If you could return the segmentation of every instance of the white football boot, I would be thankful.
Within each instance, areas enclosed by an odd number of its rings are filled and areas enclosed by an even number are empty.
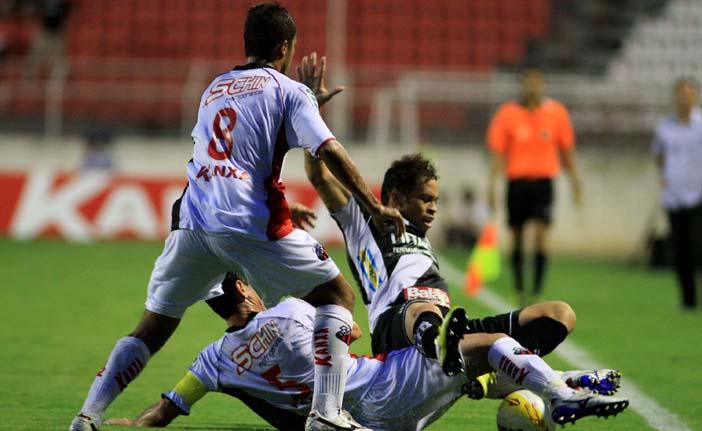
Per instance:
[[[88,416],[84,415],[81,413],[74,417],[69,428],[69,431],[99,431],[99,422]]]
[[[342,412],[334,418],[330,419],[323,416],[316,411],[311,411],[307,419],[305,426],[305,431],[337,431],[341,430],[360,431],[372,431],[369,429],[364,427],[355,421],[348,412],[342,410]]]

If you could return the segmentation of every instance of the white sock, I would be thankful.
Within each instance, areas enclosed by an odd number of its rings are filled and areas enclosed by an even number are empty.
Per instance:
[[[92,384],[82,408],[81,413],[92,418],[100,423],[106,409],[110,404],[142,370],[146,365],[150,357],[149,349],[141,339],[127,336],[119,339],[111,353],[105,366],[99,371]]]
[[[348,352],[353,319],[351,312],[339,305],[325,305],[317,307],[314,325],[315,375],[312,408],[326,418],[335,418],[341,411],[349,361]]]
[[[491,347],[488,353],[488,361],[500,378],[504,378],[516,385],[527,389],[539,395],[549,397],[554,394],[563,395],[572,391],[552,368],[539,356],[530,352],[511,337],[503,337],[496,341]]]

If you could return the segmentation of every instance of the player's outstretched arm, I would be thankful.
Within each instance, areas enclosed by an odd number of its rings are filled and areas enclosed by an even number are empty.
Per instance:
[[[180,380],[166,398],[146,409],[134,420],[124,418],[112,419],[106,422],[106,424],[144,427],[165,427],[182,414],[187,414],[192,406],[206,394],[208,390],[206,388],[192,372],[188,371],[184,377]],[[175,402],[168,398],[175,395]],[[176,402],[181,403],[179,407]]]
[[[323,144],[317,151],[318,156],[337,180],[354,196],[356,200],[371,216],[376,227],[384,232],[389,225],[393,228],[396,235],[403,235],[405,230],[403,218],[397,209],[383,206],[372,193],[360,174],[345,148],[335,139],[331,139]]]
[[[117,425],[139,427],[165,427],[181,414],[180,410],[169,400],[163,399],[158,403],[151,406],[142,412],[136,419],[122,418],[118,418],[110,419],[105,422],[106,425]]]
[[[305,170],[309,180],[316,190],[325,205],[330,212],[336,212],[345,207],[348,202],[350,195],[349,191],[341,185],[341,184],[329,171],[325,164],[320,160],[313,157],[309,152],[305,152]]]

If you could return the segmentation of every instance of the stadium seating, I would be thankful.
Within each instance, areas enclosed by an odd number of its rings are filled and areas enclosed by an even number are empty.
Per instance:
[[[182,90],[197,86],[201,90],[213,75],[242,60],[244,56],[241,34],[246,11],[252,2],[221,0],[74,0],[66,36],[70,68],[65,85],[63,106],[65,117],[82,120],[102,119],[151,124],[177,125],[192,102],[192,96]],[[551,29],[553,0],[446,0],[439,2],[420,0],[354,0],[346,2],[345,35],[345,64],[351,72],[351,84],[355,87],[359,128],[363,129],[368,100],[374,88],[392,81],[409,67],[426,70],[491,71],[501,66],[521,64],[532,41],[542,39]],[[325,53],[327,40],[327,2],[316,0],[290,0],[283,2],[295,17],[299,34],[298,55],[315,50]],[[0,104],[0,109],[13,115],[40,113],[45,100],[41,94],[30,102],[15,98],[21,92],[9,91],[14,95],[10,103]],[[428,118],[439,115],[435,108],[426,108]]]
[[[702,58],[699,54],[699,48],[702,44],[702,34],[699,30],[702,20],[702,2],[695,0],[671,0],[660,16],[640,20],[633,30],[622,51],[622,55],[613,62],[609,70],[609,78],[613,81],[622,81],[663,85],[667,88],[675,78],[684,75],[698,77],[702,76]]]

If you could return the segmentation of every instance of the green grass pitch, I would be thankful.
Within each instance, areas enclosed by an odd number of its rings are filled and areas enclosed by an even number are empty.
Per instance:
[[[162,244],[136,243],[68,244],[56,241],[20,242],[0,240],[0,314],[3,323],[0,332],[0,407],[0,430],[65,430],[81,404],[95,373],[99,370],[116,340],[132,330],[143,309],[146,281]],[[578,326],[571,338],[599,361],[624,371],[624,386],[630,380],[665,407],[679,416],[692,430],[702,430],[702,313],[681,314],[677,305],[677,292],[672,273],[650,271],[618,262],[561,258],[553,260],[548,279],[546,299],[564,299],[571,303],[578,314]],[[202,303],[189,310],[175,335],[124,394],[111,406],[108,417],[133,416],[159,399],[160,392],[172,388],[200,349],[221,335],[224,324]],[[216,393],[203,399],[188,417],[180,418],[169,428],[179,430],[256,430],[269,428],[237,401]],[[466,401],[459,400],[431,430],[495,430],[496,401]],[[612,420],[585,418],[573,428],[579,430],[651,430],[642,418],[630,410]],[[466,306],[471,316],[484,315],[490,312],[466,297],[454,285],[453,300]],[[463,267],[464,252],[445,250],[442,264]],[[491,289],[507,299],[512,299],[508,273]],[[367,335],[367,318],[360,302],[354,315]],[[351,347],[357,353],[370,353],[368,335]],[[345,270],[345,259],[338,248],[330,253]],[[567,367],[565,363],[547,358],[557,368]],[[123,428],[105,427],[107,431]]]

